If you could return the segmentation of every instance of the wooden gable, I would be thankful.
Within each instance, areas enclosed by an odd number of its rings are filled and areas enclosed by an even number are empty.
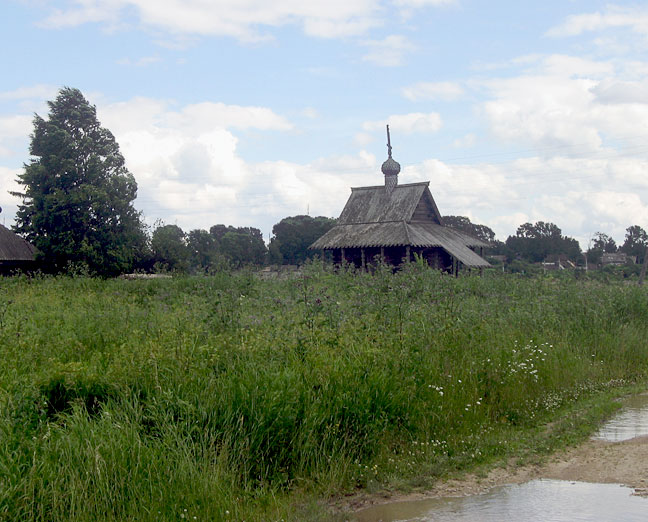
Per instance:
[[[443,225],[443,220],[429,189],[428,187],[421,195],[420,199],[409,221],[417,223],[421,222],[424,223],[433,223]]]

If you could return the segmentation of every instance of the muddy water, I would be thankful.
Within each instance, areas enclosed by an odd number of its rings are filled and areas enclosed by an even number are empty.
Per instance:
[[[648,394],[642,394],[626,399],[623,403],[624,407],[620,412],[609,421],[602,426],[598,433],[594,435],[593,439],[614,442],[619,442],[641,436],[648,435]]]
[[[499,487],[484,494],[458,498],[446,498],[397,503],[371,507],[355,514],[355,522],[418,521],[422,522],[451,521],[455,522],[468,521],[492,522],[511,521],[521,522],[536,521],[570,522],[575,521],[646,521],[648,517],[648,499],[631,495],[634,490],[611,484],[599,484],[550,480],[534,480],[524,484]]]
[[[411,502],[399,502],[372,507],[355,513],[352,519],[357,522],[400,521],[482,521],[486,522],[507,520],[526,521],[648,521],[648,498],[633,496],[633,490],[616,484],[604,484],[541,479],[515,485],[501,486],[483,494],[464,497],[431,499]],[[623,409],[594,435],[593,439],[611,442],[620,442],[648,434],[648,393],[625,400]]]

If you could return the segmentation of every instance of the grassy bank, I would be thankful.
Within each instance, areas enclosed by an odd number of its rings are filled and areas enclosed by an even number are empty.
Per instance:
[[[382,269],[373,274],[334,273],[312,265],[297,280],[262,281],[247,273],[147,281],[101,280],[86,278],[0,278],[0,517],[8,519],[61,520],[289,519],[323,515],[309,500],[362,488],[414,484],[414,477],[430,478],[523,451],[549,451],[579,431],[567,413],[576,404],[590,404],[591,421],[609,412],[601,398],[610,396],[612,390],[645,380],[648,367],[648,295],[645,288],[570,279],[497,277],[455,279],[415,267],[397,274]],[[557,428],[549,434],[540,427],[551,420]]]

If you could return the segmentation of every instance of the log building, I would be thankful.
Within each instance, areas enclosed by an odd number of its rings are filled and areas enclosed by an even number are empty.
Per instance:
[[[359,267],[364,267],[376,258],[393,265],[414,260],[414,256],[419,256],[433,267],[457,274],[460,267],[481,268],[491,266],[472,249],[479,249],[481,253],[488,244],[463,232],[446,226],[429,189],[429,181],[398,185],[399,164],[392,157],[388,127],[388,159],[381,165],[385,181],[384,185],[352,188],[351,194],[335,226],[311,245],[310,249],[318,249],[331,252],[335,263],[352,263]]]

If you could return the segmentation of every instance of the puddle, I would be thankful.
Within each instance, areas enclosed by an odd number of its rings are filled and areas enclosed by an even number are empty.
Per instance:
[[[632,495],[633,489],[614,484],[606,484],[540,479],[517,485],[500,486],[483,494],[456,498],[450,497],[409,502],[392,503],[365,509],[354,514],[354,522],[379,522],[480,521],[486,522],[507,520],[523,521],[643,521],[648,520],[648,499]],[[602,427],[592,438],[610,442],[620,442],[648,434],[648,394],[641,394],[624,400],[622,410]]]
[[[601,428],[592,438],[596,440],[602,440],[612,442],[619,442],[641,436],[648,435],[648,394],[641,394],[627,399],[623,401],[624,408]]]
[[[499,522],[505,520],[513,520],[521,522],[540,521],[566,522],[579,521],[646,521],[648,511],[648,499],[631,495],[634,490],[614,484],[601,484],[552,480],[533,480],[523,484],[497,487],[484,494],[458,498],[446,498],[386,504],[365,509],[354,514],[354,522],[389,522],[404,521],[419,522],[446,521],[459,522],[464,521]]]

